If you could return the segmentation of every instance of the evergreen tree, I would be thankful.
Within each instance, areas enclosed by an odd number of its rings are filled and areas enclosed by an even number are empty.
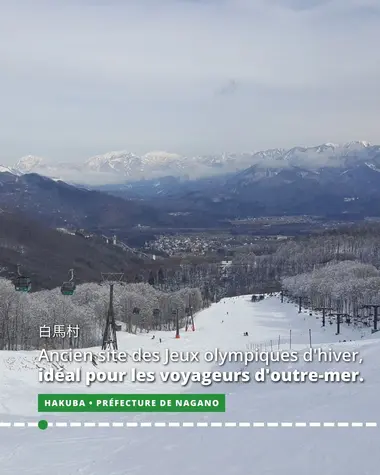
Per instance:
[[[153,286],[155,283],[155,278],[153,272],[154,271],[150,271],[149,277],[148,281],[149,285]]]
[[[165,282],[165,279],[163,270],[160,266],[160,268],[158,272],[158,282],[160,286],[163,286]]]

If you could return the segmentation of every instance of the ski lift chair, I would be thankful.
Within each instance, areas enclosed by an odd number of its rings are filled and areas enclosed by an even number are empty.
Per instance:
[[[16,291],[29,292],[31,291],[31,279],[27,277],[19,275],[20,276],[17,276],[14,283],[15,289]]]
[[[73,295],[76,288],[76,285],[74,279],[74,270],[72,269],[69,270],[70,280],[66,282],[63,283],[61,287],[61,293],[64,295]]]
[[[18,274],[14,281],[15,290],[18,291],[26,292],[30,292],[31,290],[31,279],[27,277],[22,275],[20,272],[20,265],[17,265],[17,274]]]
[[[76,286],[74,282],[64,282],[61,287],[61,293],[64,295],[73,295],[76,288]]]

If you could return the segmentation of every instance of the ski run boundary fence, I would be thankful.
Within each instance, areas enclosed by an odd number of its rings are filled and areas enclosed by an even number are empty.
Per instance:
[[[292,343],[293,345],[292,336],[292,330],[289,330],[289,333],[287,337],[280,335],[275,338],[258,342],[251,342],[247,343],[246,348],[247,351],[263,351],[263,352],[288,350],[292,350]],[[309,348],[312,348],[312,331],[313,330],[309,329],[309,342],[308,344]],[[299,346],[304,344],[294,343]]]

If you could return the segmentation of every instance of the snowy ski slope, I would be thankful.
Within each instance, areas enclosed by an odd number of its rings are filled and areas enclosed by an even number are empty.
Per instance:
[[[36,409],[36,394],[43,392],[63,392],[61,384],[42,385],[37,382],[37,371],[32,359],[38,354],[29,352],[0,352],[0,422],[36,422],[43,418],[53,422],[151,422],[153,427],[49,427],[45,432],[34,428],[0,427],[0,475],[104,475],[170,475],[211,474],[225,475],[240,474],[276,474],[280,472],[286,475],[366,475],[378,473],[377,448],[379,444],[380,416],[379,402],[380,382],[380,341],[367,333],[342,326],[342,335],[335,336],[335,324],[321,329],[321,320],[306,313],[299,314],[295,305],[280,302],[277,297],[269,297],[261,302],[251,304],[249,296],[224,299],[196,316],[196,333],[181,331],[180,341],[165,332],[157,332],[154,340],[148,335],[119,334],[119,349],[131,351],[140,347],[147,350],[170,349],[207,351],[216,347],[222,350],[245,350],[248,343],[268,347],[277,342],[280,334],[283,349],[289,349],[289,330],[292,329],[292,347],[301,350],[309,346],[309,329],[312,329],[312,346],[359,351],[364,363],[320,363],[317,370],[360,370],[365,382],[361,384],[289,384],[279,383],[219,384],[206,388],[194,384],[188,391],[227,393],[227,410],[225,414],[168,413],[148,414],[37,414]],[[91,387],[92,392],[177,392],[185,390],[178,385],[146,384],[137,385],[127,382],[125,386],[96,384]],[[310,427],[309,423],[377,422],[379,427]],[[314,364],[299,363],[274,365],[282,369],[315,369]],[[276,423],[293,423],[293,427],[252,427],[253,422]],[[174,422],[206,423],[205,427],[173,427],[167,425]],[[82,385],[66,386],[64,390],[71,392],[90,391]],[[189,365],[176,363],[164,368],[172,370],[189,370]],[[211,370],[210,364],[193,364],[192,370]],[[251,423],[247,426],[224,427],[225,423]],[[120,362],[102,366],[120,370]],[[294,423],[307,423],[307,427],[295,427]],[[152,363],[138,368],[152,370]],[[166,427],[154,427],[159,422],[166,423]],[[158,371],[163,367],[156,363],[153,370]],[[216,422],[222,423],[221,428],[210,424]],[[342,343],[338,340],[356,340]],[[127,362],[122,369],[129,370]],[[247,330],[249,337],[242,336]],[[76,366],[67,364],[67,369]]]

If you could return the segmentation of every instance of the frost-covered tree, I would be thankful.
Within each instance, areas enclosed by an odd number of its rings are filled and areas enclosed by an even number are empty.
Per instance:
[[[290,297],[302,296],[306,298],[311,307],[315,308],[322,307],[332,307],[336,312],[345,313],[351,316],[356,323],[362,322],[366,322],[369,317],[367,312],[362,308],[364,304],[373,303],[380,303],[380,272],[375,266],[355,261],[344,261],[340,262],[332,262],[320,268],[317,268],[310,272],[284,278],[282,281],[283,288]]]
[[[48,349],[79,348],[97,346],[101,344],[109,303],[109,287],[91,283],[78,285],[73,296],[62,296],[59,289],[28,294],[16,292],[11,282],[0,278],[0,350],[27,350],[44,347]],[[195,313],[204,307],[200,289],[182,289],[172,292],[163,292],[148,284],[142,283],[133,283],[114,287],[114,308],[116,320],[125,323],[126,330],[133,332],[150,331],[154,329],[173,330],[173,310],[178,310],[182,323],[184,323],[185,309],[190,303]],[[68,328],[80,327],[79,335],[76,339]],[[45,333],[43,338],[40,334],[40,328],[50,329],[50,337]],[[158,311],[158,321],[154,316],[154,310]]]

